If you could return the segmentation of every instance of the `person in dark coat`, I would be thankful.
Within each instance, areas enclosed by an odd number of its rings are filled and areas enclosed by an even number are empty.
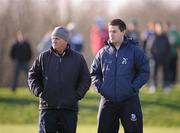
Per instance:
[[[166,33],[163,33],[162,26],[163,25],[159,22],[158,21],[155,25],[155,35],[153,43],[151,49],[152,56],[155,62],[153,78],[154,84],[151,88],[151,92],[153,92],[152,90],[154,89],[154,93],[155,92],[158,85],[158,81],[157,77],[159,68],[162,66],[163,71],[162,76],[163,74],[163,86],[164,92],[168,92],[170,89],[169,65],[170,61],[170,55],[171,49],[169,41]]]
[[[25,72],[25,76],[27,79],[29,68],[29,63],[31,59],[32,55],[31,47],[29,42],[25,39],[24,40],[24,36],[22,32],[20,31],[19,30],[16,34],[16,40],[12,46],[10,52],[10,56],[13,62],[13,79],[11,87],[12,91],[16,91],[16,88],[18,84],[18,79],[20,71],[23,70]]]
[[[118,133],[119,128],[120,120],[124,128],[125,133],[142,133],[143,131],[142,115],[141,106],[139,98],[139,89],[148,81],[149,77],[149,66],[147,58],[137,42],[131,40],[125,36],[126,24],[120,19],[114,19],[108,24],[109,30],[109,40],[101,50],[97,54],[91,66],[91,76],[92,82],[101,96],[101,99],[99,107],[98,118],[98,133]]]
[[[34,62],[29,72],[28,81],[30,90],[35,96],[39,97],[39,107],[40,111],[39,116],[39,133],[76,133],[78,110],[78,101],[82,99],[86,93],[90,86],[91,82],[90,78],[90,74],[85,60],[83,56],[79,53],[71,49],[68,43],[69,37],[69,32],[66,28],[59,26],[54,29],[51,35],[52,43],[52,47],[47,51],[41,53]]]

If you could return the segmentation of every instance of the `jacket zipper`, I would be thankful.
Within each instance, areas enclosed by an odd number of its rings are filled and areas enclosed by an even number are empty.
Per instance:
[[[62,57],[58,56],[61,58],[59,58],[60,64],[60,70],[62,66]],[[62,82],[62,71],[60,74],[60,79]]]
[[[116,48],[116,52],[115,65],[115,87],[114,91],[115,101],[117,101],[116,88],[117,90],[117,82],[116,84],[117,80],[116,82],[117,78],[117,75],[116,77],[117,73],[117,60],[118,54],[118,50]]]

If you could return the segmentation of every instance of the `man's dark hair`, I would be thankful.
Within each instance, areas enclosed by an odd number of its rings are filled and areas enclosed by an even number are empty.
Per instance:
[[[120,19],[112,19],[114,20],[110,21],[108,25],[117,26],[118,26],[121,32],[124,32],[122,31],[126,30],[126,26],[125,22]]]

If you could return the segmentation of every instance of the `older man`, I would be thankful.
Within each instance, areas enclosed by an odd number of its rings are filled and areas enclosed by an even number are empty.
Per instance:
[[[40,108],[39,119],[39,124],[40,128],[39,133],[43,132],[44,133],[61,133],[59,132],[68,133],[76,133],[77,119],[78,105],[78,101],[83,98],[89,87],[91,83],[89,71],[85,60],[82,55],[70,49],[68,42],[69,37],[69,33],[67,29],[63,27],[55,27],[52,33],[52,46],[49,50],[42,53],[40,55],[35,61],[32,67],[29,72],[29,77],[28,81],[31,92],[40,99],[39,108]]]

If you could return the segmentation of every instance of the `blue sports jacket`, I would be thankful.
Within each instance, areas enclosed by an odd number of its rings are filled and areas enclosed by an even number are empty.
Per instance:
[[[94,84],[97,89],[98,92],[107,99],[113,102],[121,102],[126,99],[139,93],[139,89],[148,81],[149,77],[149,64],[147,58],[144,53],[137,44],[137,43],[132,40],[131,40],[124,36],[124,40],[118,50],[110,42],[106,42],[106,44],[97,54],[91,66],[91,74],[92,84]]]

